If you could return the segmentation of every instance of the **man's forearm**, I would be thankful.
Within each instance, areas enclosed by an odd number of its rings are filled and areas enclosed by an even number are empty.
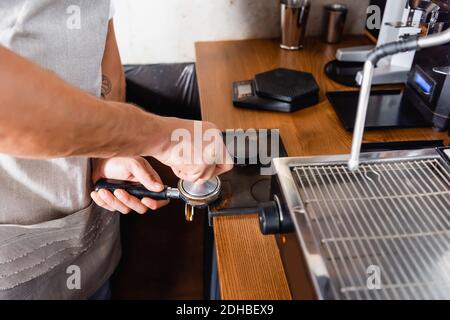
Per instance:
[[[53,74],[0,46],[0,152],[17,156],[35,158],[46,158],[76,156],[109,157],[120,155],[154,155],[164,148],[162,141],[167,141],[167,134],[164,130],[164,119],[147,113],[134,106],[111,102],[107,102],[92,96],[68,84]]]
[[[125,102],[126,89],[125,78],[115,34],[113,21],[111,19],[108,26],[108,30],[103,58],[102,61],[102,97],[108,100],[121,102]]]

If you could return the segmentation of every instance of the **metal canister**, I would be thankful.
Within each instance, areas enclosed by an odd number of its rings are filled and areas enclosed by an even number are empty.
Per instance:
[[[293,50],[297,50],[302,48],[305,35],[310,8],[311,5],[310,0],[281,0],[281,27],[282,37],[280,46],[282,49]]]
[[[342,4],[331,4],[324,7],[324,13],[323,36],[323,40],[328,43],[336,43],[340,41],[343,34],[348,10],[346,6]]]

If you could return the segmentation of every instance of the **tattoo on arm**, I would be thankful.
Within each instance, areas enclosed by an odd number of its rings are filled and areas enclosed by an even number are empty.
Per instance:
[[[101,95],[104,99],[112,90],[112,83],[110,79],[107,76],[103,75],[102,76],[102,80]]]

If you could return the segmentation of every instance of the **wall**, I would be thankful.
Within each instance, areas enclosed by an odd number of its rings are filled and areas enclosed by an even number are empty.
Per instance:
[[[279,0],[166,0],[162,1],[150,0],[115,0],[116,7],[115,24],[116,32],[122,57],[124,63],[153,63],[176,62],[189,62],[195,60],[194,41],[205,41],[275,37],[279,36]],[[339,0],[339,2],[347,4],[351,10],[347,22],[347,32],[354,33],[361,33],[363,29],[365,11],[369,0]],[[312,0],[312,9],[307,32],[314,35],[320,34],[321,26],[322,6],[326,3],[337,2],[332,0]]]

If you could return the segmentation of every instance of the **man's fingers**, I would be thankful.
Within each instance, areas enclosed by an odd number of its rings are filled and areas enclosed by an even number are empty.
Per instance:
[[[184,169],[186,170],[181,169],[173,168],[173,171],[177,177],[183,180],[195,182],[199,180],[205,181],[229,171],[233,168],[233,164],[225,164],[221,165],[216,165],[206,166],[203,168],[198,168],[194,171],[190,169]]]
[[[184,180],[189,181],[189,175],[183,170],[178,168],[172,167],[172,169],[175,175],[180,179]]]
[[[156,185],[162,189],[156,190],[151,190],[158,192],[158,191],[162,191],[164,187],[164,184],[161,178],[155,169],[151,166],[149,162],[144,159],[144,166],[151,178],[155,187]]]
[[[152,210],[156,210],[168,204],[169,204],[169,200],[157,200],[149,198],[143,198],[141,201],[144,205]]]
[[[214,166],[209,166],[201,175],[198,179],[198,181],[202,182],[209,180],[217,175],[215,175],[216,167]]]
[[[92,193],[91,191],[91,197],[96,204],[101,207],[109,211],[113,212],[116,210],[111,207],[104,201],[101,199],[97,192],[93,191]]]
[[[147,188],[148,190],[158,192],[164,190],[164,185],[161,179],[157,173],[145,159],[142,159],[132,167],[132,173],[138,182],[139,182]]]
[[[128,213],[132,210],[140,214],[145,214],[149,209],[156,210],[168,204],[170,200],[157,200],[149,198],[145,198],[140,201],[140,200],[130,195],[123,190],[118,189],[114,192],[113,196],[109,191],[103,190],[98,191],[100,192],[92,192],[91,195],[92,198],[97,205],[106,209],[112,212],[118,211],[124,214]],[[102,191],[106,191],[104,195]]]
[[[186,181],[194,182],[198,181],[203,174],[204,171],[193,171],[195,172],[187,171],[178,171],[178,174],[174,169],[174,171],[178,178],[179,178]]]
[[[233,167],[233,162],[225,146],[222,146],[224,152],[217,154],[215,152],[216,148],[220,148],[212,143],[204,149],[202,164],[192,165],[176,166],[172,168],[176,176],[183,180],[191,181],[194,182],[199,180],[202,181],[208,180],[213,177],[218,176],[226,172],[230,171]]]
[[[136,212],[141,214],[145,214],[148,210],[149,208],[144,205],[139,199],[131,195],[125,191],[120,189],[118,189],[114,191],[114,195],[126,206]]]
[[[124,214],[127,214],[131,212],[131,209],[124,204],[118,199],[110,192],[106,190],[102,189],[98,193],[100,197],[107,205],[120,212]]]

